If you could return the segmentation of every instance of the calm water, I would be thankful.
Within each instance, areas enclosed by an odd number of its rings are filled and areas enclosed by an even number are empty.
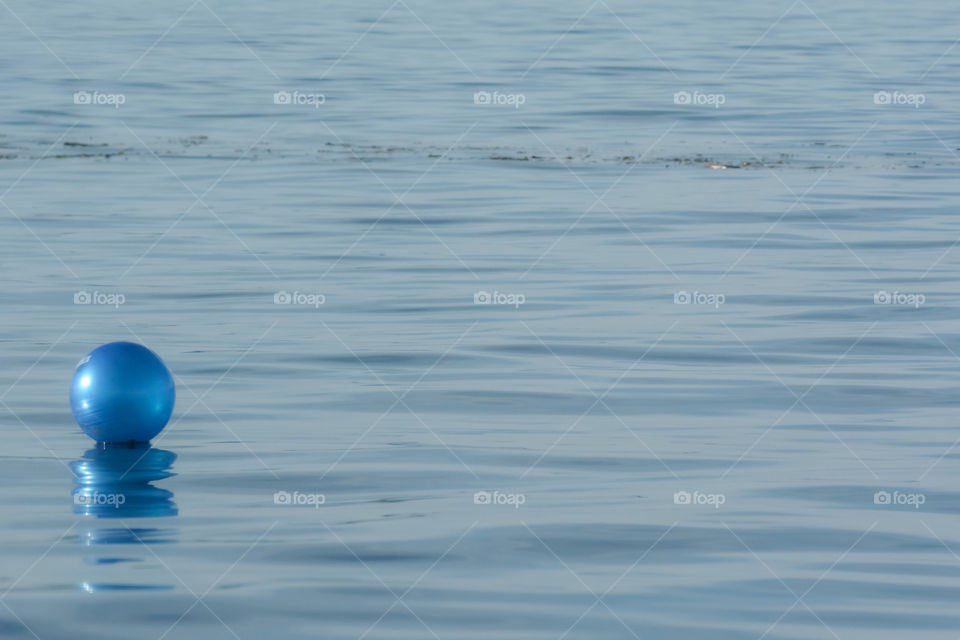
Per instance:
[[[0,428],[0,635],[4,638],[545,638],[957,638],[960,559],[956,380],[960,367],[955,271],[960,265],[957,15],[945,3],[687,2],[480,3],[465,7],[417,0],[348,4],[183,2],[149,8],[117,2],[52,6],[9,0],[0,7],[5,89],[0,96]],[[67,387],[74,364],[90,349],[111,340],[139,340],[161,354],[178,377],[178,409],[153,449],[95,449],[68,412]]]

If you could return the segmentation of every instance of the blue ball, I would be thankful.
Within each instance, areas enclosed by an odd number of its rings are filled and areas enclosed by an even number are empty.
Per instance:
[[[147,442],[159,434],[169,420],[175,403],[175,385],[170,371],[156,354],[142,345],[122,341],[105,344],[92,351],[77,365],[70,388],[70,402],[73,413],[82,430],[97,442]]]

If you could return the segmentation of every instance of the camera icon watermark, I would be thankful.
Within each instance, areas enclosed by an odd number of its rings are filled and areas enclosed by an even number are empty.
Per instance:
[[[721,293],[710,293],[695,291],[691,293],[687,291],[678,291],[674,293],[674,304],[681,305],[704,305],[713,306],[716,310],[725,303],[725,295]]]
[[[117,109],[126,102],[126,96],[123,94],[118,94],[102,93],[98,91],[78,91],[73,93],[73,103],[77,105],[107,105],[112,106]]]
[[[479,91],[473,94],[473,101],[475,105],[513,106],[516,110],[527,101],[524,94],[508,94],[497,91],[490,92],[486,91]]]
[[[926,501],[925,494],[919,493],[903,493],[897,490],[891,492],[884,490],[880,490],[875,493],[873,498],[874,504],[884,506],[912,506],[918,510]]]
[[[717,93],[715,94],[701,92],[697,90],[691,92],[686,90],[673,93],[673,101],[675,105],[690,106],[711,106],[717,109],[726,102],[726,98],[724,94]]]
[[[118,510],[126,501],[126,496],[122,493],[101,493],[95,491],[91,493],[78,493],[74,494],[73,499],[75,505],[93,507],[110,506]]]
[[[917,109],[926,102],[926,98],[925,94],[913,94],[896,91],[891,92],[885,91],[874,92],[873,101],[875,105],[901,105],[912,106]]]
[[[325,303],[326,299],[325,295],[320,293],[307,293],[296,291],[291,293],[286,291],[279,291],[274,294],[274,305],[291,305],[312,306],[317,309]]]
[[[519,293],[505,293],[497,291],[490,292],[486,291],[479,291],[474,294],[474,305],[504,305],[513,306],[517,309],[526,302],[525,294]]]
[[[725,495],[721,493],[704,493],[697,491],[691,492],[683,490],[673,493],[673,504],[680,505],[709,506],[719,509],[726,501]]]
[[[277,91],[273,94],[273,102],[277,105],[301,105],[312,106],[317,109],[326,102],[325,95],[320,93],[308,93],[297,91],[290,92],[290,91],[281,90]]]
[[[874,294],[874,305],[889,305],[912,306],[916,309],[925,303],[926,299],[925,295],[920,293],[906,293],[895,291],[892,293],[885,291],[879,291]]]
[[[502,493],[498,491],[489,492],[485,491],[479,491],[474,494],[473,499],[474,504],[479,505],[507,505],[512,506],[517,509],[526,502],[526,498],[524,494],[512,494]]]
[[[325,494],[319,493],[305,493],[297,491],[292,492],[284,491],[278,491],[273,494],[273,500],[275,505],[291,506],[311,506],[318,508],[326,502],[326,498]]]
[[[74,293],[73,298],[74,305],[98,305],[113,306],[117,309],[126,302],[125,294],[113,292],[112,293],[95,291],[91,292],[85,291],[79,291]]]

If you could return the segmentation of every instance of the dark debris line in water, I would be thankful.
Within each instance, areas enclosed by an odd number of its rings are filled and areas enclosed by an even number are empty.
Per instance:
[[[725,169],[788,168],[814,170],[849,168],[921,169],[931,167],[960,167],[960,160],[941,156],[922,157],[912,153],[894,154],[888,153],[878,157],[858,158],[856,165],[847,160],[839,162],[831,155],[801,157],[795,154],[783,153],[760,159],[743,153],[709,154],[702,153],[662,155],[646,159],[630,154],[601,154],[584,149],[568,150],[560,156],[530,153],[525,150],[500,147],[464,146],[452,152],[447,149],[425,146],[355,145],[347,143],[328,142],[316,152],[316,160],[350,161],[418,157],[435,160],[443,158],[449,161],[472,161],[519,162],[588,165],[625,165],[638,164],[668,167],[680,166]],[[0,144],[0,160],[29,159],[27,160],[132,157],[147,156],[151,153],[141,146],[113,146],[104,142],[65,141],[59,153],[49,148],[48,143],[22,144]],[[212,152],[196,154],[198,158],[238,159],[244,156],[244,150],[212,149],[208,136],[198,135],[167,142],[167,148],[156,152],[159,157],[184,157],[185,150],[205,147]],[[244,159],[255,161],[264,154],[275,159],[304,157],[303,153],[290,153],[271,147],[264,143],[245,155]],[[812,147],[824,148],[822,143],[812,143]]]

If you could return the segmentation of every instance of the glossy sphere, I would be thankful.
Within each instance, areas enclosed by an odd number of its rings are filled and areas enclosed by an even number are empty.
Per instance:
[[[171,373],[157,355],[144,346],[128,342],[112,342],[99,347],[91,352],[77,365],[70,388],[70,402],[75,418],[85,433],[98,442],[147,442],[160,433],[170,418],[175,402],[175,386]]]

